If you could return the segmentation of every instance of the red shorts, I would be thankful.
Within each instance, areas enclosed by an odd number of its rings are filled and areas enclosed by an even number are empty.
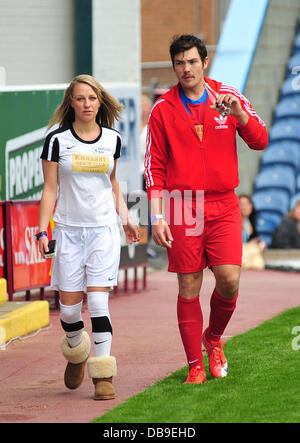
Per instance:
[[[238,198],[235,193],[221,200],[215,201],[209,201],[204,203],[204,209],[202,218],[203,222],[201,227],[198,222],[198,235],[187,235],[187,232],[191,233],[193,228],[192,224],[187,225],[183,217],[183,223],[179,223],[174,219],[174,211],[176,218],[176,209],[174,210],[174,203],[170,205],[170,212],[168,221],[173,238],[172,248],[167,249],[169,261],[169,265],[168,269],[170,272],[185,273],[199,272],[207,267],[211,267],[215,265],[232,264],[241,266],[242,262],[242,229],[240,208]],[[193,200],[193,213],[195,216],[195,200]]]

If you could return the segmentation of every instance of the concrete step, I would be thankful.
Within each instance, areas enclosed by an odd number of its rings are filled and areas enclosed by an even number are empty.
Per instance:
[[[48,301],[41,300],[41,301],[18,302],[8,301],[0,303],[0,347],[2,347],[11,340],[15,338],[25,336],[44,327],[48,326],[50,321],[49,306]]]

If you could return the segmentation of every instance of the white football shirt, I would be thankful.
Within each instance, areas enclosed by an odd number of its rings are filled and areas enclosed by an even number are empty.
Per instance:
[[[114,165],[114,160],[120,157],[121,143],[121,136],[116,130],[101,126],[101,132],[98,138],[92,141],[83,141],[75,132],[72,125],[56,129],[48,134],[45,140],[41,158],[45,160],[58,162],[58,195],[55,213],[53,219],[57,223],[73,226],[90,227],[110,225],[117,222],[117,217],[110,178]]]

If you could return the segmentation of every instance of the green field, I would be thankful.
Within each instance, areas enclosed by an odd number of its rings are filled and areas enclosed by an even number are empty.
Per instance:
[[[179,370],[109,411],[93,421],[97,423],[241,423],[300,423],[300,305],[299,307],[285,311],[278,316],[243,334],[234,337],[227,342],[224,350],[229,363],[229,373],[227,377],[222,379],[213,379],[207,369],[207,382],[202,385],[183,385],[187,372],[186,367]],[[208,368],[207,360],[205,355],[205,367]],[[150,359],[149,365],[156,365]]]

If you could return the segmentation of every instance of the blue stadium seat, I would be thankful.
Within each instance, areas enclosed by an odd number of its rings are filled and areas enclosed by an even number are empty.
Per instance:
[[[278,165],[274,166],[270,166],[261,170],[261,171],[257,176],[255,182],[255,190],[259,190],[271,188],[278,188],[287,192],[291,196],[295,193],[296,185],[295,174],[293,170],[288,166],[282,165]]]
[[[275,111],[275,116],[274,114],[275,121],[278,119],[288,117],[296,117],[300,118],[300,94],[296,95],[295,93],[294,95],[286,97],[281,99],[277,105]]]
[[[281,119],[275,122],[270,131],[270,138],[269,136],[270,141],[287,139],[292,140],[296,140],[300,141],[300,118],[284,118],[286,119]]]
[[[300,191],[295,194],[294,195],[291,199],[290,204],[290,209],[293,209],[297,203],[299,200],[300,202]]]
[[[285,141],[283,140],[273,142],[269,143],[261,159],[261,171],[264,167],[268,167],[270,165],[275,164],[289,165],[296,170],[300,170],[300,143],[292,140]]]
[[[296,178],[296,191],[297,193],[299,192],[300,194],[300,172],[299,172]]]
[[[288,212],[289,208],[289,197],[285,191],[278,189],[269,189],[265,190],[255,191],[252,197],[254,207],[257,212],[266,211],[278,214],[282,216]]]
[[[298,52],[299,50],[300,52],[300,32],[298,32],[294,40],[294,46],[293,50],[294,54]]]
[[[296,95],[300,94],[300,72],[297,73],[299,74],[295,74],[288,77],[283,83],[281,89],[281,96],[282,98],[289,95]]]
[[[273,234],[276,228],[280,223],[282,219],[282,215],[276,213],[272,213],[265,211],[261,211],[257,213],[256,220],[256,229],[258,233],[264,233]]]
[[[290,57],[290,59],[288,63],[288,73],[291,74],[293,73],[293,68],[294,70],[298,67],[300,67],[300,52],[298,52],[296,53]]]

